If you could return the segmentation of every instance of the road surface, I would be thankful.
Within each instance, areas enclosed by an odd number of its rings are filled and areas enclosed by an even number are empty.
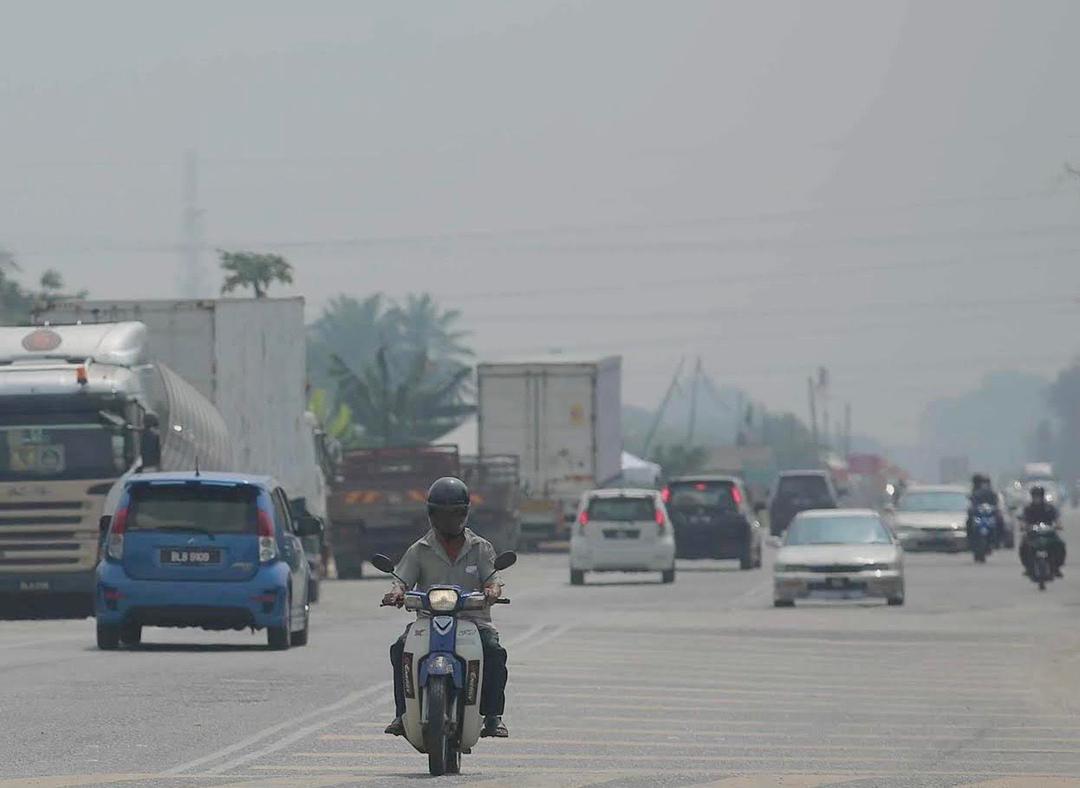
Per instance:
[[[773,609],[769,555],[764,570],[741,572],[728,562],[681,562],[675,585],[660,585],[656,576],[592,576],[585,587],[570,587],[565,554],[527,555],[506,575],[513,604],[495,612],[510,653],[509,741],[483,740],[449,784],[537,786],[969,785],[1012,786],[1071,784],[1080,771],[1080,638],[1073,623],[1080,605],[1080,568],[1041,594],[1021,573],[1011,550],[977,567],[968,556],[914,554],[907,556],[907,605],[891,609],[878,602],[801,604],[794,609]],[[277,786],[410,785],[426,778],[426,758],[381,731],[392,715],[387,648],[406,623],[405,613],[377,608],[383,579],[326,583],[313,619],[311,645],[286,652],[266,652],[264,635],[147,629],[139,651],[97,652],[90,621],[0,621],[0,703],[6,721],[0,743],[0,786],[132,785],[193,786],[273,785]],[[1071,521],[1072,544],[1080,545],[1080,529]]]

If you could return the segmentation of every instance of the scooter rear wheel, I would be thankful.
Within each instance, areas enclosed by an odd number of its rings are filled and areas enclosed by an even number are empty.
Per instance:
[[[460,772],[460,754],[456,748],[448,732],[448,720],[452,699],[450,689],[450,678],[445,676],[437,676],[431,678],[426,689],[425,697],[428,725],[424,735],[425,745],[429,760],[429,773],[433,776],[441,776],[445,774],[454,774]]]

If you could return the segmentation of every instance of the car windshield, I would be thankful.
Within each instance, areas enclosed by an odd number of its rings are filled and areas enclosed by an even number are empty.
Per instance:
[[[72,413],[37,416],[7,416],[0,420],[0,481],[68,480],[79,479],[113,479],[124,473],[128,466],[128,453],[124,434],[108,429],[97,417],[96,413]]]
[[[588,516],[590,520],[601,521],[652,521],[655,517],[655,507],[652,498],[634,497],[605,497],[592,499],[588,509]]]
[[[923,492],[910,492],[902,496],[897,506],[898,511],[913,512],[949,512],[966,511],[969,506],[969,498],[965,493],[957,491],[927,491]]]
[[[133,489],[126,528],[130,531],[180,530],[205,531],[215,534],[255,534],[257,527],[257,491],[250,486],[238,485],[179,484],[175,485],[138,485]]]
[[[877,516],[848,516],[844,517],[797,517],[788,530],[785,545],[863,544],[891,544],[891,538]]]
[[[669,486],[671,497],[669,506],[673,508],[718,508],[731,511],[736,511],[737,507],[734,490],[734,485],[730,482],[715,482],[681,482],[673,483]]]

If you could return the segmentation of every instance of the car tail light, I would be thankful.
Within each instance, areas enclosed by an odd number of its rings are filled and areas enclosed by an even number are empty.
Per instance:
[[[589,520],[589,516],[587,511],[582,511],[578,518],[582,533]]]
[[[129,512],[126,507],[120,509],[114,514],[110,528],[108,540],[107,553],[109,558],[116,561],[120,561],[123,557],[124,537]]]
[[[737,486],[732,486],[731,491],[732,498],[734,502],[737,506],[742,504],[743,500],[742,494],[740,490]]]
[[[661,497],[664,503],[667,504],[671,502],[672,494],[670,487],[664,487],[661,493]]]
[[[695,490],[703,492],[708,490],[708,485],[705,483],[699,483],[694,484]]]
[[[263,563],[271,562],[277,559],[278,555],[278,550],[274,530],[273,522],[268,512],[262,509],[258,509],[258,526],[259,560]]]
[[[655,512],[655,520],[658,526],[660,531],[663,531],[665,526],[665,517],[663,511],[656,509]]]

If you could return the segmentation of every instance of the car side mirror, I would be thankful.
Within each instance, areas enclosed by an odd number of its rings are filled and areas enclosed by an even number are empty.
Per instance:
[[[99,518],[99,532],[100,536],[104,537],[108,531],[111,525],[111,520],[113,518],[109,515],[104,515]]]
[[[301,537],[309,537],[322,535],[324,528],[323,522],[319,518],[310,516],[303,516],[298,518],[297,527],[297,534]]]

